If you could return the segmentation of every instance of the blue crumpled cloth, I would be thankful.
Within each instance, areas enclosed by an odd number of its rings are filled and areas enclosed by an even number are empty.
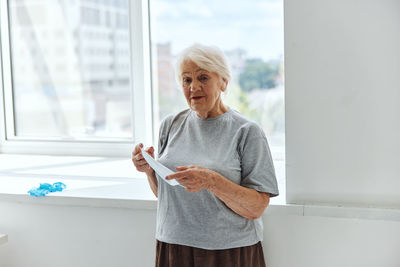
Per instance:
[[[27,192],[29,193],[29,194],[36,197],[44,196],[49,193],[52,192],[61,191],[65,189],[66,187],[67,186],[63,183],[61,182],[57,182],[52,185],[48,183],[41,183],[39,187],[37,188],[33,188]]]

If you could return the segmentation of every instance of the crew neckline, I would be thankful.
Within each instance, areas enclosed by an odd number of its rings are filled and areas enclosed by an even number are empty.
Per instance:
[[[191,109],[189,109],[192,116],[193,117],[198,120],[201,121],[211,121],[219,119],[225,117],[230,113],[231,113],[232,109],[228,106],[225,107],[227,107],[227,111],[224,113],[214,117],[208,118],[203,118],[199,117],[195,111]]]

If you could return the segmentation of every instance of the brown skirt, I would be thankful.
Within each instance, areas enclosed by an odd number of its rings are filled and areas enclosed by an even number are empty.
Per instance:
[[[156,247],[156,267],[266,267],[261,241],[254,245],[243,247],[218,250],[210,250],[175,244],[171,244],[163,242],[157,240]]]

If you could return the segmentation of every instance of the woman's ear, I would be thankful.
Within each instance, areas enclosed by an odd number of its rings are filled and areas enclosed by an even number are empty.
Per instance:
[[[227,79],[226,78],[222,78],[222,90],[223,92],[226,91],[228,83]]]

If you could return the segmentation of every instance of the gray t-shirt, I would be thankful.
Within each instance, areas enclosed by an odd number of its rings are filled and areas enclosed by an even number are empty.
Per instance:
[[[266,137],[260,127],[237,112],[231,109],[219,116],[205,119],[199,118],[194,111],[188,109],[176,114],[168,116],[161,122],[160,129],[158,161],[176,172],[175,166],[197,165],[202,166],[217,172],[235,183],[262,192],[269,192],[271,197],[279,195],[273,164]],[[244,218],[233,211],[212,193],[206,189],[193,193],[187,192],[182,186],[171,186],[158,177],[158,203],[156,239],[167,243],[178,244],[207,249],[223,249],[253,245],[263,238],[263,226],[261,218],[253,220]]]

